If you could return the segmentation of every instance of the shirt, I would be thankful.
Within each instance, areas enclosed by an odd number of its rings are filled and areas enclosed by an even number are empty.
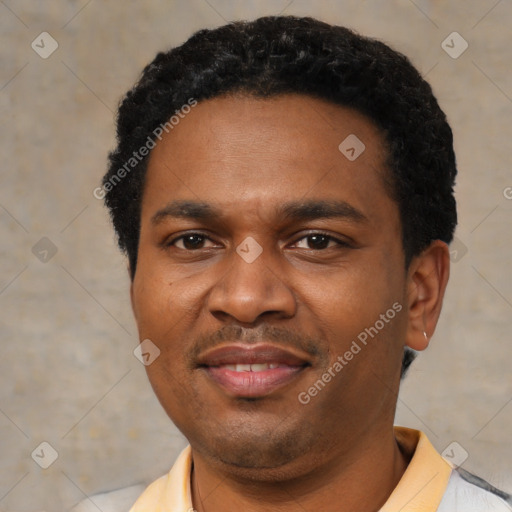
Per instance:
[[[423,432],[402,427],[395,427],[395,436],[400,447],[407,453],[412,453],[412,457],[407,468],[399,482],[379,512],[512,512],[512,496],[495,488],[488,483],[460,468],[456,468],[439,455]],[[169,473],[159,478],[145,489],[129,512],[193,512],[190,482],[192,463],[191,449],[189,445],[181,453]],[[126,512],[127,508],[118,505],[122,491],[126,500],[126,489],[98,497],[92,497],[91,501],[99,506],[97,499],[101,499],[101,511],[106,512]],[[88,508],[75,508],[72,512],[87,512]]]

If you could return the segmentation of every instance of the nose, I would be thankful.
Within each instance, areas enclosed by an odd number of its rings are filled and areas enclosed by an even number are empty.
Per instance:
[[[286,284],[285,277],[274,261],[274,269],[272,265],[272,259],[264,250],[254,261],[246,260],[234,251],[226,271],[219,276],[208,297],[208,306],[211,314],[224,320],[228,318],[235,319],[238,323],[255,324],[260,317],[272,315],[279,318],[291,318],[296,312],[296,301],[292,289]]]

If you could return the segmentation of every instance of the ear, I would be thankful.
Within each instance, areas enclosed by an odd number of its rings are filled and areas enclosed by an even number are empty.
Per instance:
[[[409,266],[407,282],[408,312],[408,324],[406,336],[406,346],[418,351],[423,350],[427,347],[436,327],[440,314],[446,286],[449,278],[450,262],[448,245],[440,240],[436,240],[419,255],[414,258]]]

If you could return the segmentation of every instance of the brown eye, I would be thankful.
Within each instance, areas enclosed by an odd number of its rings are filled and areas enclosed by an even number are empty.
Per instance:
[[[312,235],[307,237],[310,248],[315,249],[322,249],[326,248],[329,244],[331,238],[323,235]]]
[[[320,250],[329,248],[334,246],[332,244],[335,246],[345,246],[347,245],[329,235],[320,233],[316,233],[314,234],[310,234],[304,237],[297,241],[295,245],[300,248],[303,248],[315,250]]]
[[[185,235],[181,236],[173,240],[169,245],[174,246],[180,249],[187,250],[195,250],[204,248],[204,244],[209,239],[205,236],[197,233],[192,233]]]

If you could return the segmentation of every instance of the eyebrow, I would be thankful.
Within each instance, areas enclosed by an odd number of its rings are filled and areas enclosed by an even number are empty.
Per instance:
[[[324,218],[341,218],[350,220],[359,223],[368,222],[368,218],[359,210],[347,202],[339,200],[308,200],[306,201],[293,201],[285,203],[277,208],[276,212],[278,217],[283,219],[300,221]],[[222,217],[222,211],[217,207],[209,203],[189,200],[174,200],[169,203],[163,208],[159,210],[152,216],[151,221],[152,225],[157,225],[168,218],[183,218],[195,220],[216,220]]]
[[[174,200],[169,203],[163,208],[159,210],[152,216],[151,221],[152,225],[157,225],[167,218],[181,218],[201,220],[214,220],[221,217],[221,211],[209,203],[186,200]]]
[[[289,202],[284,204],[278,209],[281,215],[286,219],[301,220],[312,220],[320,218],[342,218],[354,221],[359,223],[364,222],[368,222],[368,218],[359,210],[345,201],[337,200],[307,200],[309,201]]]

